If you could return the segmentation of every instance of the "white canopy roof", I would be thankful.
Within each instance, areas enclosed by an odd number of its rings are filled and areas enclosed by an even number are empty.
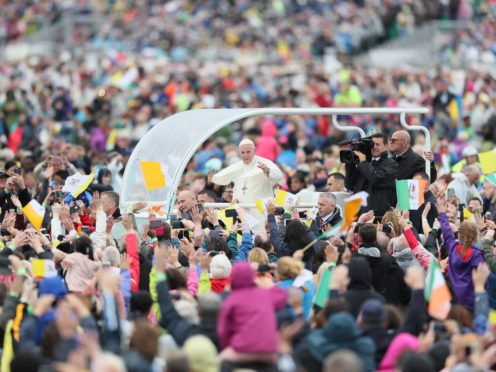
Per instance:
[[[219,130],[226,126],[243,119],[254,116],[269,115],[331,115],[333,119],[333,125],[338,129],[346,131],[358,131],[362,137],[366,135],[361,128],[350,126],[340,126],[337,120],[337,115],[372,114],[376,115],[391,114],[401,114],[401,123],[406,125],[404,114],[423,114],[429,111],[424,108],[396,109],[392,108],[311,108],[307,109],[293,108],[257,108],[253,109],[211,109],[186,111],[171,116],[163,120],[152,128],[139,142],[130,157],[125,170],[121,195],[121,205],[125,206],[135,201],[147,201],[151,204],[161,204],[164,211],[168,212],[175,201],[175,193],[185,168],[191,158],[204,141]],[[150,191],[146,190],[143,176],[140,166],[140,160],[161,162],[166,179],[166,187]],[[429,133],[424,127],[410,127],[406,129],[419,129]],[[428,142],[425,147],[430,150],[430,137]]]

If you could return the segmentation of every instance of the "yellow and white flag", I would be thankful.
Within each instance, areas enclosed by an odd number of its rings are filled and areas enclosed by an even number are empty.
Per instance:
[[[71,194],[75,198],[76,198],[87,189],[89,185],[93,182],[94,174],[92,173],[89,175],[84,175],[77,173],[66,179],[64,186],[62,189],[63,192],[67,192]]]
[[[28,204],[24,206],[22,210],[24,214],[29,221],[38,232],[42,225],[43,220],[45,213],[45,208],[39,204],[36,200],[32,199]]]
[[[275,205],[287,209],[294,207],[297,201],[297,196],[284,190],[279,189],[276,191],[275,198],[275,202],[274,200]]]
[[[257,210],[259,211],[259,213],[265,216],[268,214],[267,211],[267,203],[271,202],[274,203],[274,199],[269,197],[261,199],[259,199],[255,202]]]
[[[474,222],[476,222],[475,218],[471,212],[466,208],[463,208],[463,216],[465,221]]]
[[[146,190],[154,190],[160,188],[166,188],[166,178],[164,172],[163,172],[161,163],[157,161],[140,161],[140,165],[143,175],[145,183]]]
[[[45,278],[57,276],[57,272],[55,266],[54,261],[50,260],[33,258],[31,261],[32,269],[32,274],[34,278],[39,280]]]

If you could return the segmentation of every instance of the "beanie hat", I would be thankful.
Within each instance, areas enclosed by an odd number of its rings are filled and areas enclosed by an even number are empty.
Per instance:
[[[371,324],[375,324],[384,322],[386,315],[386,313],[383,302],[377,299],[369,299],[362,304],[361,311],[361,316],[364,323]]]
[[[210,268],[211,276],[216,279],[222,279],[230,277],[232,269],[231,263],[226,255],[221,253],[213,257],[210,264]]]
[[[219,364],[217,356],[217,351],[215,346],[210,339],[202,335],[196,335],[188,338],[183,347],[184,352],[188,358],[190,369],[193,372],[219,372]]]

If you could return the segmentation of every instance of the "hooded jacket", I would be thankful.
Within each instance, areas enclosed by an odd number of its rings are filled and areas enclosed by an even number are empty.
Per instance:
[[[381,293],[384,289],[386,285],[386,278],[387,272],[391,264],[391,257],[385,252],[379,248],[374,246],[370,246],[362,245],[358,250],[358,256],[365,257],[369,265],[371,272],[372,280],[372,284],[375,291]]]
[[[286,303],[287,294],[285,290],[277,286],[267,289],[258,288],[254,281],[256,274],[246,261],[233,265],[231,285],[232,291],[222,305],[218,319],[217,330],[222,348],[231,347],[237,352],[244,353],[276,353],[278,349],[278,340],[276,312],[284,307]]]
[[[396,252],[392,257],[391,264],[388,269],[386,277],[386,281],[384,291],[382,292],[388,304],[389,303],[400,306],[407,306],[411,295],[411,290],[404,281],[404,278],[406,271],[410,266],[419,265],[413,254],[409,248],[407,248],[399,252]]]
[[[417,351],[419,347],[419,343],[418,338],[410,334],[405,333],[401,333],[395,337],[388,349],[379,367],[378,371],[383,372],[395,372],[395,366],[401,354],[407,350]]]
[[[445,246],[448,252],[448,272],[450,280],[458,302],[469,310],[473,310],[475,297],[472,279],[472,272],[480,263],[484,262],[484,255],[482,251],[476,247],[472,247],[467,251],[468,255],[464,256],[457,252],[460,244],[455,238],[448,221],[446,213],[440,213],[439,218],[441,225],[441,229]]]
[[[354,318],[347,312],[338,312],[329,318],[323,328],[310,334],[307,339],[307,346],[312,356],[318,361],[322,363],[328,355],[340,349],[349,349],[357,353],[362,361],[364,371],[373,371],[375,367],[374,357],[375,355],[375,343],[368,337],[362,336]]]
[[[256,146],[256,155],[263,157],[270,160],[274,162],[278,158],[279,147],[278,143],[275,137],[277,136],[277,129],[275,125],[272,121],[268,120],[264,120],[262,123],[262,136],[258,140]]]
[[[375,298],[384,302],[384,298],[373,290],[372,283],[372,278],[371,271],[366,259],[362,257],[353,257],[349,264],[349,270],[350,282],[345,297],[350,305],[350,312],[357,318],[363,302],[371,298]]]

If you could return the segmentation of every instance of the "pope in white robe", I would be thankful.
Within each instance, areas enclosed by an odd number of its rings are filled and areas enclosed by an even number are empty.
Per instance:
[[[244,139],[239,146],[239,153],[242,159],[216,174],[212,178],[212,182],[219,185],[227,185],[234,181],[233,199],[241,203],[254,203],[259,199],[270,198],[274,197],[273,189],[274,185],[280,185],[284,184],[284,177],[282,171],[270,160],[255,155],[255,145],[250,139]],[[256,234],[265,234],[265,216],[261,214],[256,208],[248,209],[248,213],[257,221],[256,225],[252,227],[252,231]]]

